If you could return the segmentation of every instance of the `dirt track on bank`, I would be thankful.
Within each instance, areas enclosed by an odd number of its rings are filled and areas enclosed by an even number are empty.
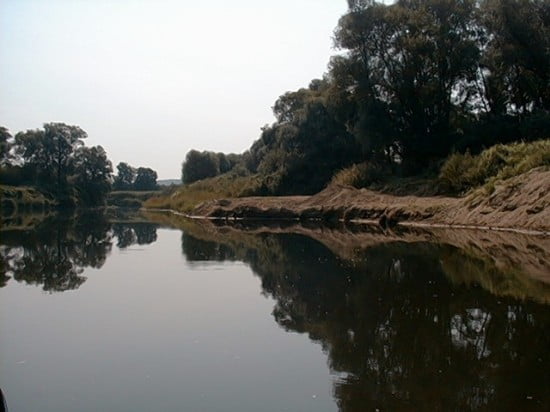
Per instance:
[[[478,227],[496,229],[511,229],[538,232],[550,233],[550,170],[538,168],[497,185],[492,193],[488,194],[478,191],[461,198],[444,197],[398,196],[343,186],[334,185],[313,196],[256,197],[225,199],[205,202],[194,209],[191,215],[198,217],[229,219],[281,219],[339,221],[374,221],[390,226],[397,224],[462,227]]]

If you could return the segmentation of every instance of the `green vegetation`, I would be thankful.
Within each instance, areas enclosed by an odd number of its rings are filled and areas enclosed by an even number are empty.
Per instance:
[[[108,206],[113,206],[117,207],[126,208],[136,209],[141,208],[144,202],[150,198],[161,193],[160,191],[135,191],[125,190],[123,191],[113,191],[109,193],[106,200]]]
[[[2,133],[3,147],[0,174],[3,184],[18,186],[31,186],[36,188],[41,192],[54,198],[57,205],[61,207],[73,207],[79,205],[97,206],[102,204],[106,194],[110,189],[112,168],[104,150],[101,146],[85,147],[83,140],[87,138],[87,133],[77,126],[72,126],[61,123],[46,123],[44,128],[17,133],[13,139],[4,127]]]
[[[186,184],[192,183],[199,180],[220,175],[231,171],[235,166],[241,162],[241,156],[236,154],[229,154],[209,152],[208,151],[200,152],[192,150],[187,153],[185,161],[182,166],[182,182]]]
[[[540,166],[550,167],[550,140],[542,140],[530,143],[518,143],[506,145],[496,145],[475,156],[468,153],[451,155],[441,168],[440,179],[453,190],[459,192],[485,185],[493,187],[495,183],[520,174]]]
[[[205,201],[233,197],[248,196],[261,191],[261,185],[264,184],[257,176],[239,176],[230,173],[202,180],[180,187],[175,187],[165,190],[157,196],[152,197],[144,202],[145,208],[164,209],[169,209],[187,212],[191,211],[197,205]]]
[[[103,206],[107,195],[111,190],[113,181],[112,166],[102,146],[86,147],[83,140],[87,138],[86,132],[77,126],[72,126],[61,123],[45,123],[43,129],[28,130],[12,136],[6,128],[0,126],[0,180],[3,185],[2,196],[2,213],[58,207],[66,208]],[[123,189],[145,190],[155,190],[157,175],[154,170],[141,167],[136,170],[122,162],[119,166],[119,175],[114,180],[116,185],[126,178],[125,171],[130,174],[130,183]],[[120,166],[127,166],[127,170]]]
[[[346,185],[358,188],[367,187],[372,184],[381,182],[385,180],[389,172],[374,164],[365,162],[359,164],[355,164],[350,167],[341,170],[334,175],[331,181],[332,184]]]
[[[440,174],[453,191],[464,190],[487,181],[483,162],[476,166],[479,171],[470,170],[471,157],[490,147],[520,141],[529,142],[550,138],[550,59],[549,2],[542,0],[429,0],[423,1],[401,0],[389,5],[369,0],[348,0],[349,11],[341,17],[335,30],[334,43],[341,53],[331,58],[324,78],[312,80],[309,86],[280,96],[272,107],[277,121],[263,127],[260,137],[241,155],[231,155],[231,165],[222,167],[223,154],[193,151],[188,153],[182,167],[183,182],[187,184],[224,174],[225,169],[232,171],[225,178],[205,181],[206,189],[186,186],[180,194],[205,198],[214,193],[273,195],[308,194],[322,190],[330,181],[362,187],[414,176],[430,177],[436,180],[445,159],[451,155]],[[494,173],[495,178],[508,177],[545,162],[543,152],[532,156],[521,150],[508,159],[507,167]],[[494,156],[497,161],[504,146],[499,146],[481,157]],[[232,177],[239,189],[215,188],[216,184],[228,185]],[[452,176],[462,174],[463,169],[469,169],[464,180]],[[495,167],[489,158],[487,167]]]
[[[203,200],[234,196],[312,194],[322,190],[330,182],[355,186],[397,187],[396,179],[416,179],[442,182],[455,193],[511,176],[548,163],[548,139],[550,135],[550,3],[546,0],[401,0],[389,5],[370,0],[348,0],[348,12],[338,20],[333,42],[339,53],[330,59],[327,72],[321,79],[313,79],[307,87],[284,93],[274,103],[275,122],[264,126],[258,139],[241,155],[190,150],[182,165],[182,190],[168,189],[167,194],[147,201],[147,207],[168,207],[186,211]],[[151,191],[157,189],[157,173],[149,168],[135,168],[122,161],[117,167],[118,175],[112,179],[110,164],[102,147],[87,148],[82,145],[86,134],[80,127],[50,122],[42,129],[18,133],[13,139],[6,128],[0,128],[0,177],[3,184],[35,186],[54,197],[60,206],[102,205],[112,184],[117,191]],[[113,196],[114,201],[135,205],[143,200],[129,197]]]
[[[157,189],[157,173],[153,170],[149,168],[140,167],[136,169],[125,162],[121,162],[117,165],[118,175],[114,177],[113,188],[116,190],[120,190],[149,191]]]

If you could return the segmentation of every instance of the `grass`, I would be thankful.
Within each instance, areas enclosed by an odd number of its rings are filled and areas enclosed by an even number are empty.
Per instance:
[[[467,153],[451,155],[443,165],[440,174],[440,180],[452,190],[458,192],[463,192],[484,186],[490,193],[497,183],[526,172],[537,167],[550,167],[550,139],[526,143],[501,144],[493,146],[476,156]]]
[[[258,193],[262,185],[261,179],[257,175],[245,176],[239,176],[231,173],[229,173],[210,178],[205,179],[186,185],[176,187],[168,190],[157,196],[152,197],[144,202],[144,207],[154,209],[170,209],[185,212],[189,212],[201,203],[206,201],[231,197],[235,197],[250,196]]]
[[[348,185],[357,188],[367,187],[372,184],[379,182],[384,179],[385,173],[380,167],[370,163],[364,162],[365,163],[355,164],[347,168],[341,170],[334,175],[330,184]]]

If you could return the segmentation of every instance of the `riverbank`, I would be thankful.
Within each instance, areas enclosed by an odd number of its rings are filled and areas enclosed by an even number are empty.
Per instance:
[[[333,185],[319,193],[311,196],[251,197],[221,199],[204,202],[189,212],[188,216],[215,219],[284,219],[301,220],[375,222],[383,226],[406,225],[415,225],[461,227],[522,230],[532,232],[550,233],[550,171],[545,168],[537,168],[496,184],[490,194],[486,188],[481,188],[463,197],[396,195],[381,193],[366,189],[355,189],[349,186]]]

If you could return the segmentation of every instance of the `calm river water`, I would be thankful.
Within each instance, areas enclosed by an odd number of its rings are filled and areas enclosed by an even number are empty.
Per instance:
[[[217,227],[212,224],[178,223],[179,230],[146,221],[111,219],[95,215],[72,219],[51,219],[26,230],[4,226],[0,240],[0,384],[10,411],[383,411],[550,410],[550,284],[543,281],[550,267],[548,239],[469,232],[436,235],[417,232],[401,234],[301,227],[251,228]]]

